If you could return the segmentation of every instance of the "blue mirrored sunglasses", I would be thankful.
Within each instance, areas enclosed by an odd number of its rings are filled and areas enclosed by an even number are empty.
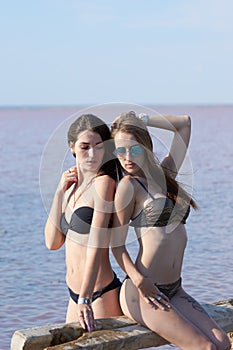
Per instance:
[[[139,145],[134,145],[128,148],[124,147],[117,147],[114,152],[115,157],[116,156],[123,157],[127,152],[128,149],[130,156],[135,157],[142,155],[143,151],[143,148]]]

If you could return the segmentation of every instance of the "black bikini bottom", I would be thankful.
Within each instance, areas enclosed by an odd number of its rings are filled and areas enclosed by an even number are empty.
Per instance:
[[[98,291],[94,292],[92,296],[92,301],[93,301],[100,297],[105,293],[114,289],[121,287],[122,284],[118,277],[116,275],[114,271],[114,277],[111,283],[106,286]],[[74,292],[68,287],[68,288],[70,295],[70,296],[75,303],[77,303],[78,302],[79,294],[77,294]]]
[[[169,284],[163,284],[159,285],[155,283],[155,286],[170,299],[176,294],[181,286],[182,282],[182,280],[180,277],[176,282]],[[125,278],[125,279],[129,279],[129,278],[128,274]]]
[[[160,285],[155,284],[158,289],[163,293],[170,299],[176,294],[181,286],[182,280],[180,277],[176,282],[170,284],[166,284]]]

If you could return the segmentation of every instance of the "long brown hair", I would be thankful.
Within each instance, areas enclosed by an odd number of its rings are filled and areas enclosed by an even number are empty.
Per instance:
[[[139,143],[143,146],[146,151],[145,153],[147,158],[148,167],[150,175],[155,181],[162,189],[163,193],[174,202],[183,206],[191,205],[195,209],[197,209],[197,206],[191,195],[187,193],[172,175],[172,171],[161,166],[158,159],[153,152],[153,143],[150,135],[146,126],[140,119],[136,117],[136,113],[133,111],[126,113],[122,113],[119,118],[118,117],[112,126],[112,135],[114,138],[118,131],[125,133],[132,134],[137,141]]]

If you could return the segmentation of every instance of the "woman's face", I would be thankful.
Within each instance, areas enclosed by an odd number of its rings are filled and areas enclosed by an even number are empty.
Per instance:
[[[143,172],[142,170],[145,162],[145,152],[143,146],[138,143],[138,142],[132,134],[126,133],[120,131],[116,133],[114,138],[116,151],[115,152],[119,160],[121,165],[126,172],[132,175],[136,175],[140,176]]]
[[[81,169],[91,172],[97,172],[102,164],[103,159],[105,151],[103,142],[100,135],[91,131],[87,130],[80,133],[75,144],[71,149],[72,153],[76,153],[76,158],[77,166],[81,166]]]

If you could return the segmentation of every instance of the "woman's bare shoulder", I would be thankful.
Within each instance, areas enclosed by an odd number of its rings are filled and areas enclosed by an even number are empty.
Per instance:
[[[114,179],[107,175],[103,175],[95,178],[94,185],[95,193],[97,196],[98,197],[107,200],[112,200],[116,187],[116,183]]]
[[[108,175],[100,175],[102,176],[97,176],[95,179],[95,184],[99,186],[114,185],[115,187],[116,181]]]
[[[133,178],[129,175],[127,175],[122,178],[117,186],[116,195],[116,200],[121,202],[122,201],[128,201],[128,198],[132,199],[135,198],[136,191],[135,186],[135,184]]]

